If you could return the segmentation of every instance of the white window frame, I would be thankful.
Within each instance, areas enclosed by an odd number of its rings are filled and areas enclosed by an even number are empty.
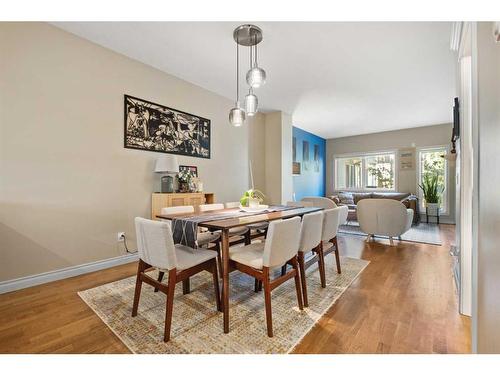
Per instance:
[[[392,150],[382,150],[378,151],[357,153],[337,154],[333,155],[333,174],[334,178],[333,185],[334,191],[346,190],[347,191],[356,191],[363,192],[361,191],[386,192],[396,192],[398,188],[398,175],[399,155],[397,150],[390,149]],[[366,182],[367,178],[366,165],[365,158],[371,156],[383,155],[384,154],[394,154],[394,186],[392,189],[376,188],[369,188],[365,187]],[[337,160],[345,158],[362,158],[362,163],[361,188],[338,188],[337,179]]]
[[[419,200],[419,207],[420,213],[425,214],[425,208],[423,205],[424,200],[422,190],[419,186],[421,182],[421,160],[420,153],[427,151],[438,151],[443,150],[445,151],[445,155],[449,154],[449,145],[436,145],[434,146],[418,147],[416,150],[416,161],[417,165],[416,172],[416,178],[417,184],[416,189]],[[445,185],[444,196],[446,210],[440,210],[440,216],[445,215],[443,216],[449,215],[450,211],[449,192],[450,186],[448,172],[449,165],[448,164],[448,160],[445,159],[444,162],[445,167],[444,176]]]

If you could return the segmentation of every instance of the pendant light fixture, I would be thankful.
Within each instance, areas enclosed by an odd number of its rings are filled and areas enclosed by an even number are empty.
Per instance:
[[[236,45],[236,100],[235,107],[230,110],[229,117],[229,121],[233,126],[237,127],[241,126],[244,122],[246,117],[245,111],[240,107],[239,96],[239,43],[236,39],[237,44]]]
[[[253,48],[255,48],[255,60],[250,62],[250,69],[246,75],[246,80],[249,86],[253,88],[258,88],[265,84],[266,80],[266,73],[263,69],[258,66],[257,45],[259,43],[255,43],[255,45],[250,47],[250,54]]]
[[[263,85],[266,79],[266,72],[257,65],[257,44],[262,41],[262,32],[260,28],[254,25],[246,24],[236,28],[233,33],[233,37],[237,45],[236,90],[236,105],[231,110],[229,114],[229,121],[234,126],[241,126],[244,122],[247,116],[254,116],[258,109],[258,101],[257,97],[253,92],[253,88],[257,88]],[[244,102],[244,108],[241,108],[239,100],[239,45],[245,46],[250,48],[250,70],[247,72],[246,79],[250,87],[248,93],[245,97]],[[255,53],[253,56],[253,48],[255,48]]]

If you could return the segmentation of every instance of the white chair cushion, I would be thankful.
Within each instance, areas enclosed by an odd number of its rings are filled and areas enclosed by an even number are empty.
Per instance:
[[[197,241],[199,246],[203,246],[207,244],[212,242],[216,242],[220,237],[220,232],[199,232],[197,236]]]
[[[229,258],[237,262],[248,266],[257,269],[263,269],[263,263],[264,243],[253,243],[247,246],[235,247],[231,247],[229,250]]]
[[[179,244],[175,244],[175,249],[177,261],[177,270],[182,270],[190,268],[202,263],[217,256],[217,252],[212,250],[200,249],[193,249],[189,247]]]

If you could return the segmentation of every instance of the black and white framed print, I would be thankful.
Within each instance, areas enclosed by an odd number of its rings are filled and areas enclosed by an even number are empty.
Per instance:
[[[193,177],[198,177],[198,170],[196,166],[193,166],[179,165],[179,172],[184,171],[189,171]]]
[[[124,147],[127,148],[190,156],[204,158],[210,158],[210,128],[211,124],[210,120],[191,114],[127,95],[124,95]]]

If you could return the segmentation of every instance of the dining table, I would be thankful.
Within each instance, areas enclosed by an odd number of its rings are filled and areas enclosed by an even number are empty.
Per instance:
[[[197,209],[194,213],[186,214],[181,214],[157,215],[157,219],[170,220],[196,217],[198,227],[206,228],[211,232],[220,231],[221,234],[220,247],[222,263],[222,298],[223,320],[223,327],[224,333],[229,333],[229,246],[230,248],[229,233],[230,229],[260,223],[291,218],[297,216],[301,217],[306,214],[323,210],[323,208],[317,207],[286,207],[284,210],[281,205],[280,210],[273,211],[271,207],[269,212],[247,212],[242,215],[241,208],[230,208],[219,210],[201,212]],[[207,217],[206,221],[202,219],[204,215]],[[218,214],[220,214],[221,219],[217,219]],[[232,212],[235,217],[231,217]]]

